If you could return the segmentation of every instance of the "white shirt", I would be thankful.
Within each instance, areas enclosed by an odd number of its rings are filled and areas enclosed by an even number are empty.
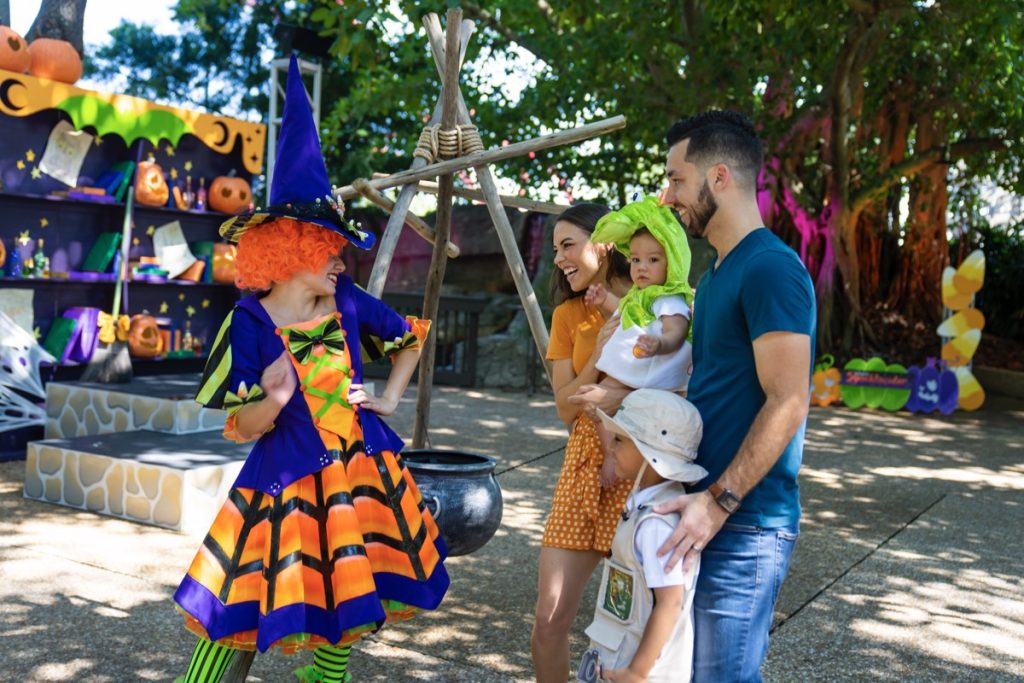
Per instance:
[[[637,359],[633,354],[633,349],[640,336],[644,334],[660,336],[663,332],[662,316],[681,315],[689,320],[691,316],[690,309],[682,295],[665,295],[654,300],[652,307],[656,319],[645,327],[635,325],[626,330],[619,326],[606,344],[596,366],[598,370],[632,388],[648,388],[678,391],[686,389],[692,372],[692,346],[686,341],[679,349],[670,354],[661,354]]]
[[[657,557],[657,550],[667,541],[674,529],[665,519],[653,517],[641,522],[634,537],[634,551],[639,562],[643,567],[646,583],[650,589],[671,586],[682,586],[691,591],[697,572],[690,572],[688,576],[683,573],[683,562],[676,563],[672,570],[666,572],[665,567],[668,557]],[[629,497],[626,504],[626,510],[633,511],[656,497],[668,487],[680,485],[676,482],[668,481],[638,491],[634,496]],[[680,486],[680,493],[686,492]]]

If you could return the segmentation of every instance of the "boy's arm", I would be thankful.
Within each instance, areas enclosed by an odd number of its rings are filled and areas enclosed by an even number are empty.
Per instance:
[[[687,337],[689,325],[689,321],[684,315],[663,315],[659,319],[662,323],[663,330],[661,335],[650,335],[644,334],[639,337],[635,346],[639,351],[639,357],[646,357],[654,355],[665,355],[673,353],[681,348]]]
[[[671,636],[679,618],[681,618],[685,589],[682,585],[654,588],[655,605],[646,626],[638,650],[627,668],[603,671],[603,678],[616,682],[639,683],[646,680],[659,655]]]

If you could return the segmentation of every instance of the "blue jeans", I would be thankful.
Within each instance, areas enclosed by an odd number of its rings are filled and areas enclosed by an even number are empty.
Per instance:
[[[694,683],[741,683],[762,681],[760,667],[767,653],[769,632],[773,618],[773,609],[786,574],[798,534],[798,526],[769,529],[726,523],[702,552],[694,605],[695,650],[694,655]]]

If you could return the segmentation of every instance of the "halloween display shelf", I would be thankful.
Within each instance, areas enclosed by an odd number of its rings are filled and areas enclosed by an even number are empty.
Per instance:
[[[132,368],[137,375],[201,371],[203,344],[211,342],[219,324],[239,296],[229,276],[213,280],[214,245],[220,241],[217,230],[226,213],[249,207],[251,178],[262,170],[266,126],[163,105],[134,97],[96,92],[41,78],[0,70],[0,239],[7,254],[1,267],[0,290],[31,290],[34,334],[56,355],[73,326],[61,320],[68,309],[96,309],[109,313],[115,285],[115,265],[125,211],[124,190],[135,181],[136,195],[130,240],[126,314],[150,314],[161,324],[162,348],[155,354],[152,329],[136,330]],[[84,365],[80,354],[43,375],[46,380],[76,380]],[[155,256],[160,227],[176,222],[180,228],[161,265]],[[190,337],[199,351],[190,355],[181,343]],[[200,261],[183,273],[165,271],[192,264],[193,255]],[[25,302],[24,295],[6,295]],[[138,159],[138,179],[132,179]]]

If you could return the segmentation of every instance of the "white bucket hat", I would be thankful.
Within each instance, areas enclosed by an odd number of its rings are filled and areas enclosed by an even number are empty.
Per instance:
[[[696,482],[707,476],[707,470],[693,462],[702,436],[702,418],[693,404],[676,394],[664,390],[652,389],[639,389],[628,394],[614,418],[597,409],[606,428],[633,441],[640,452],[654,470],[665,479],[689,483]]]

